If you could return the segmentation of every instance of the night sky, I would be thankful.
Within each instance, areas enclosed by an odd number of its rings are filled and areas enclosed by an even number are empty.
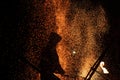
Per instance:
[[[18,64],[18,55],[16,52],[20,51],[18,52],[24,53],[24,49],[23,47],[25,43],[26,38],[23,38],[27,36],[28,36],[27,29],[29,27],[24,28],[23,33],[19,32],[20,28],[19,23],[24,22],[23,26],[24,25],[26,25],[27,21],[25,17],[28,13],[26,10],[27,5],[31,5],[25,0],[18,0],[14,1],[6,0],[2,0],[4,1],[0,1],[0,68],[0,74],[2,77],[0,78],[4,78],[1,80],[13,80],[14,75],[15,73],[15,69]],[[118,0],[92,0],[95,5],[100,4],[104,7],[105,11],[106,11],[107,17],[109,21],[108,23],[109,23],[111,27],[110,26],[109,32],[105,37],[104,41],[105,46],[110,48],[108,57],[110,58],[108,62],[111,62],[112,69],[111,70],[114,68],[116,68],[117,69],[113,70],[113,73],[118,74],[116,75],[120,76],[120,60],[119,62],[120,54],[120,19],[119,4]],[[70,0],[72,1],[79,2],[78,0]]]

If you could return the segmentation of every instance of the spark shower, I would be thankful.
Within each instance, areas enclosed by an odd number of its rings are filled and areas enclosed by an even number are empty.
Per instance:
[[[67,77],[56,74],[61,80],[73,80],[73,79],[75,76],[77,80],[81,80],[85,77],[97,58],[99,57],[102,51],[102,49],[101,45],[103,35],[107,33],[109,29],[105,11],[104,10],[101,5],[95,5],[89,0],[74,1],[70,0],[45,0],[45,2],[43,3],[37,0],[35,0],[32,2],[32,6],[35,8],[32,10],[30,10],[31,17],[31,21],[29,21],[29,27],[30,25],[29,33],[30,33],[27,44],[28,46],[27,50],[26,55],[30,60],[37,65],[39,63],[38,59],[40,58],[39,54],[38,54],[46,44],[49,33],[53,31],[58,33],[62,38],[61,42],[58,45],[56,49],[57,49],[58,54],[61,66],[62,66],[66,73],[65,74],[70,76],[68,77]],[[100,74],[95,73],[92,78],[94,80],[105,80],[103,78],[98,75]],[[40,74],[36,72],[36,73],[31,70],[32,72],[29,73],[36,74],[37,77],[36,80],[39,80]],[[103,71],[98,68],[98,71]]]

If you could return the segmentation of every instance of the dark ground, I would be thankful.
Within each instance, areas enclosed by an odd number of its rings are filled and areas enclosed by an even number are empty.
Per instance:
[[[25,35],[24,34],[24,32],[27,32],[27,29],[21,33],[19,31],[19,22],[23,21],[24,20],[25,22],[25,17],[23,16],[27,15],[26,7],[27,2],[23,0],[18,0],[14,1],[8,0],[4,0],[0,1],[0,73],[2,80],[13,80],[15,69],[17,65],[17,60],[16,53],[18,50],[22,52],[24,52],[24,48],[23,50],[22,47],[25,41],[25,39],[22,40],[24,41],[20,41],[19,38],[23,38],[20,36],[27,36]],[[111,67],[112,65],[111,70],[114,68],[118,68],[114,70],[113,69],[113,73],[115,72],[119,77],[120,75],[118,71],[120,71],[120,60],[119,62],[120,54],[120,21],[119,2],[116,0],[103,0],[99,1],[97,0],[93,0],[94,3],[97,4],[100,2],[100,4],[102,4],[106,11],[109,22],[110,26],[111,25],[107,40],[106,39],[104,40],[108,43],[104,45],[107,47],[111,46],[110,53],[109,58],[110,56]],[[116,80],[118,80],[117,78]],[[26,34],[28,33],[25,33]]]

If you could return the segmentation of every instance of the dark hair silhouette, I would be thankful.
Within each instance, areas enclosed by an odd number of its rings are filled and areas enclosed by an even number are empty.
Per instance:
[[[64,71],[59,63],[59,58],[57,54],[56,47],[57,43],[62,39],[57,33],[53,32],[52,32],[49,37],[49,40],[47,45],[43,51],[41,55],[41,57],[42,57],[40,62],[41,74],[41,80],[60,80],[58,77],[53,74],[54,73],[64,74]]]

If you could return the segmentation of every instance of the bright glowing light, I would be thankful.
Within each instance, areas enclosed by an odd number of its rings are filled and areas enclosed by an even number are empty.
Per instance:
[[[73,54],[76,54],[76,51],[73,51]]]
[[[101,60],[100,66],[103,71],[104,74],[108,74],[109,73],[107,69],[103,66],[106,64],[102,61]]]

